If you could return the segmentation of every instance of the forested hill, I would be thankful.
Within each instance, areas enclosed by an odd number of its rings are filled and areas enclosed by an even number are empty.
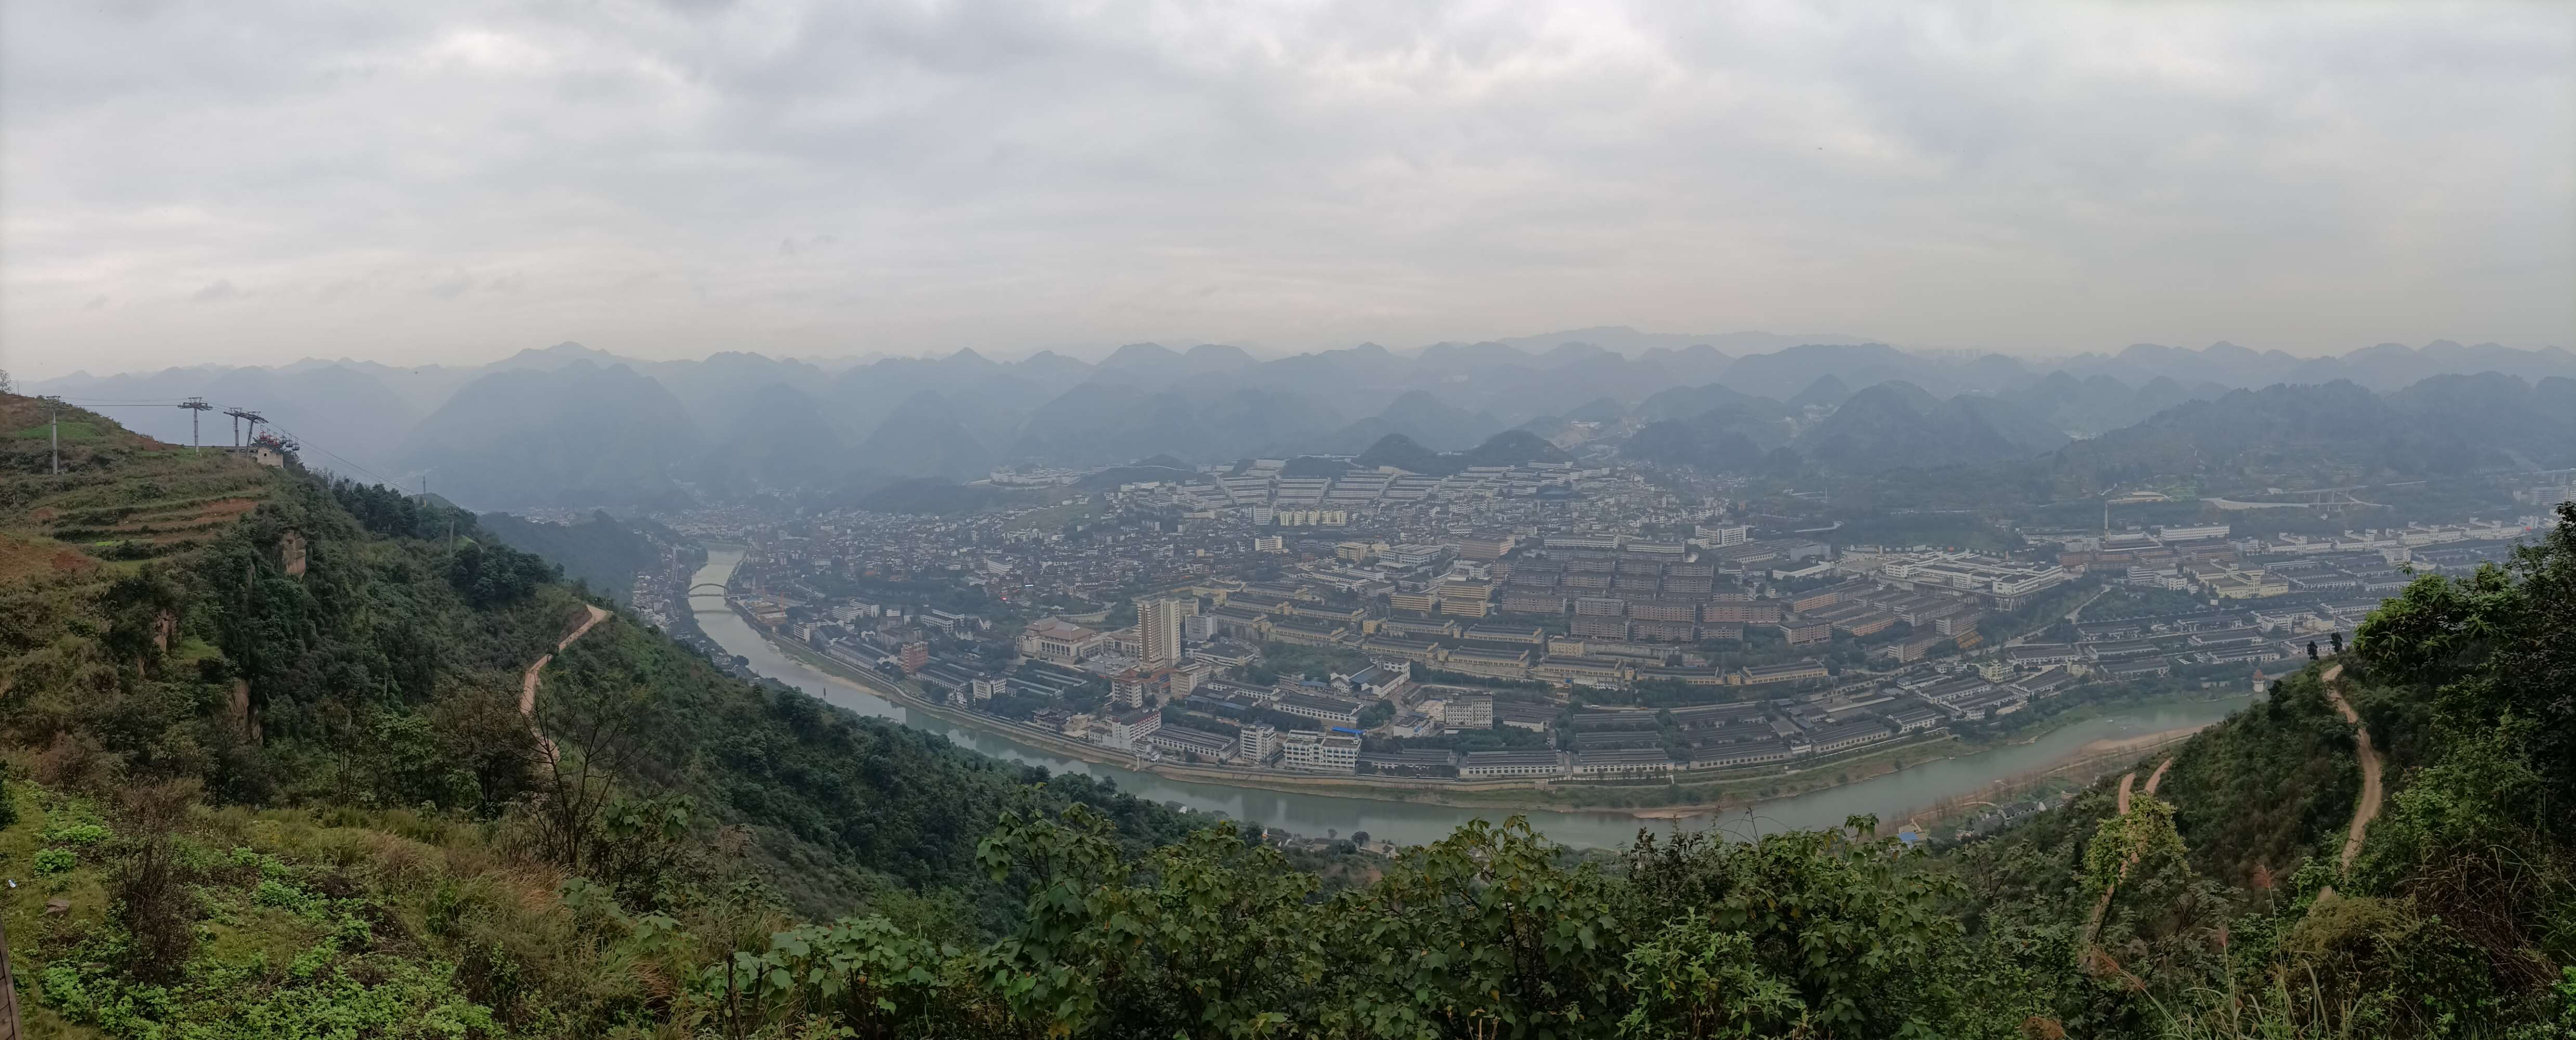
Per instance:
[[[567,525],[533,521],[505,513],[486,513],[478,518],[478,525],[505,545],[543,557],[560,568],[565,579],[580,583],[591,592],[627,601],[638,577],[662,566],[662,545],[681,541],[677,535],[648,520],[624,521],[599,510],[590,516]]]
[[[35,1035],[146,1037],[1175,1037],[2565,1037],[2576,1018],[2576,512],[2513,567],[2462,581],[2428,576],[2363,626],[2352,651],[2290,679],[2273,699],[2049,813],[1955,849],[1904,850],[1859,818],[1847,829],[1722,842],[1645,838],[1616,857],[1576,857],[1518,823],[1470,826],[1339,889],[1229,824],[1186,832],[1172,815],[1061,777],[1045,784],[912,733],[728,678],[622,614],[592,626],[540,672],[534,733],[518,709],[523,671],[589,614],[541,559],[485,542],[470,520],[394,493],[147,443],[89,415],[65,422],[66,474],[47,476],[28,401],[0,397],[0,601],[1,871],[23,883],[4,906],[14,969]]]
[[[37,403],[0,397],[0,579],[0,743],[10,774],[0,872],[37,883],[7,905],[14,966],[33,1003],[115,1035],[158,1035],[150,1025],[230,1023],[236,1036],[326,1035],[251,1026],[286,1016],[411,1011],[427,1000],[514,1034],[637,1016],[724,945],[719,935],[791,912],[821,918],[869,907],[940,934],[979,935],[1016,914],[975,861],[977,843],[1006,810],[1047,814],[1078,801],[1108,815],[1131,852],[1182,834],[1179,816],[1070,776],[1051,779],[949,746],[944,739],[825,706],[803,693],[737,681],[620,612],[594,627],[543,670],[534,721],[561,754],[549,760],[519,707],[522,677],[586,612],[550,562],[494,541],[473,516],[391,491],[152,442],[88,412],[65,412],[61,476],[54,475]],[[614,916],[668,915],[680,932],[598,963],[579,893],[596,891]]]

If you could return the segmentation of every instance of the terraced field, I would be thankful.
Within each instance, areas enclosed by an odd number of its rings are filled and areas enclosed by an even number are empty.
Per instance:
[[[61,473],[54,475],[46,405],[30,397],[0,396],[0,430],[10,431],[0,443],[0,529],[8,532],[12,544],[0,554],[0,567],[34,576],[35,559],[55,560],[64,547],[105,562],[155,559],[184,551],[255,508],[271,491],[274,473],[247,458],[212,449],[202,452],[136,435],[99,416],[69,407],[62,412]]]

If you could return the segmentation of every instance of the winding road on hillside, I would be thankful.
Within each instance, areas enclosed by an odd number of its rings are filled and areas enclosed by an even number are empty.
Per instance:
[[[2120,815],[2125,815],[2130,809],[2133,788],[2136,775],[2134,770],[2122,776],[2118,791],[2117,810]],[[2173,760],[2169,755],[2157,767],[2150,776],[2145,787],[2145,793],[2152,795],[2158,790],[2162,779]]]
[[[2380,813],[2383,802],[2383,760],[2373,743],[2368,728],[2342,694],[2340,678],[2344,666],[2336,664],[2321,672],[2329,700],[2341,715],[2356,728],[2357,752],[2363,775],[2363,787],[2340,854],[2339,868],[2346,872],[2350,870],[2362,846],[2367,827]]]
[[[2102,894],[2088,921],[2086,934],[2088,943],[2097,933],[2115,892],[2118,880],[2124,880],[2127,869],[2139,859],[2134,851],[2127,861],[2121,865],[2118,878]],[[2130,811],[2136,778],[2135,769],[2122,775],[2117,792],[2117,815],[2124,816]],[[2174,758],[2168,755],[2159,764],[2150,776],[2144,788],[2145,794],[2154,795]]]
[[[528,667],[524,674],[519,709],[534,727],[533,716],[541,670],[549,663],[553,657],[610,615],[607,611],[594,605],[585,604],[586,615],[580,624],[560,640],[555,651],[542,655]],[[550,760],[554,757],[554,744],[540,732],[538,738],[545,756]]]

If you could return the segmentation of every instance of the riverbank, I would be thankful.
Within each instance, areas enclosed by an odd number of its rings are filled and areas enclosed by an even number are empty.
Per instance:
[[[1939,838],[1954,837],[1957,829],[1979,810],[2071,793],[2140,766],[2141,761],[2177,747],[2208,726],[2200,724],[2126,738],[2097,740],[2085,745],[2081,754],[2050,766],[1998,779],[1980,790],[1959,794],[1909,812],[1904,819],[1908,827],[1921,834]]]
[[[2068,711],[2037,730],[2014,734],[2014,740],[1972,743],[1946,731],[1781,770],[1742,770],[1655,782],[1585,780],[1562,777],[1484,781],[1300,774],[1217,765],[1148,760],[1066,737],[1055,731],[963,709],[864,673],[753,623],[752,627],[771,648],[812,668],[908,709],[957,726],[985,730],[1054,755],[1176,780],[1274,792],[1315,794],[1478,810],[1538,810],[1617,813],[1641,820],[1683,820],[1748,810],[1768,801],[1816,793],[1890,776],[1931,763],[1974,757],[2003,746],[2031,744],[2059,729],[2100,716],[2089,708]],[[2098,739],[2076,754],[2100,754]]]
[[[1527,792],[1547,784],[1570,782],[1517,780],[1472,781],[1289,773],[1214,765],[1148,760],[1070,738],[1056,731],[959,708],[864,673],[789,640],[780,639],[754,625],[771,648],[829,676],[847,681],[900,706],[950,724],[988,731],[1048,753],[1171,779],[1287,793],[1317,793],[1390,802],[1479,808],[1584,809],[1613,807],[1530,801],[1475,801],[1472,796],[1488,793]]]
[[[1877,750],[1906,752],[1901,770],[1888,758],[1877,776],[1830,784],[1832,773],[1811,777],[1806,793],[1784,794],[1725,810],[1639,803],[1607,810],[1530,807],[1529,791],[1513,796],[1524,808],[1444,805],[1418,798],[1395,800],[1329,788],[1252,786],[1233,776],[1182,779],[1132,769],[1091,747],[1090,761],[1066,753],[1077,749],[1012,732],[946,708],[933,715],[917,696],[898,698],[787,652],[785,644],[767,639],[720,595],[711,593],[689,597],[695,622],[725,654],[744,659],[753,671],[842,708],[933,733],[987,757],[1062,774],[1084,774],[1139,798],[1302,835],[1328,838],[1360,832],[1404,846],[1444,840],[1469,821],[1524,817],[1549,839],[1580,849],[1626,848],[1642,832],[1719,831],[1738,836],[1779,830],[1835,827],[1856,813],[1893,821],[1934,802],[1984,789],[1998,778],[2026,773],[2077,754],[2086,743],[2218,721],[2250,699],[2242,695],[2217,701],[2163,697],[2130,703],[2079,721],[2028,743],[1995,743],[1969,754],[1966,744],[1944,744],[1938,757],[1924,757],[1923,747]],[[692,584],[729,582],[742,553],[717,549],[692,579]],[[1673,788],[1610,788],[1618,797],[1672,797]],[[1837,759],[1833,773],[1865,760]],[[1642,809],[1671,819],[1639,818]]]

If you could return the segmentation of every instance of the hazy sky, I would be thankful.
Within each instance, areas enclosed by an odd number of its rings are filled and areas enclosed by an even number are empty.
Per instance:
[[[347,355],[390,361],[478,361],[567,338],[632,356],[988,349],[1184,336],[1288,347],[1470,339],[1607,323],[1670,331],[1826,331],[2039,354],[2215,339],[2313,354],[2392,339],[2576,343],[2576,6],[1795,3],[995,2],[325,3],[288,1],[10,0],[0,6],[0,353],[20,376]]]

